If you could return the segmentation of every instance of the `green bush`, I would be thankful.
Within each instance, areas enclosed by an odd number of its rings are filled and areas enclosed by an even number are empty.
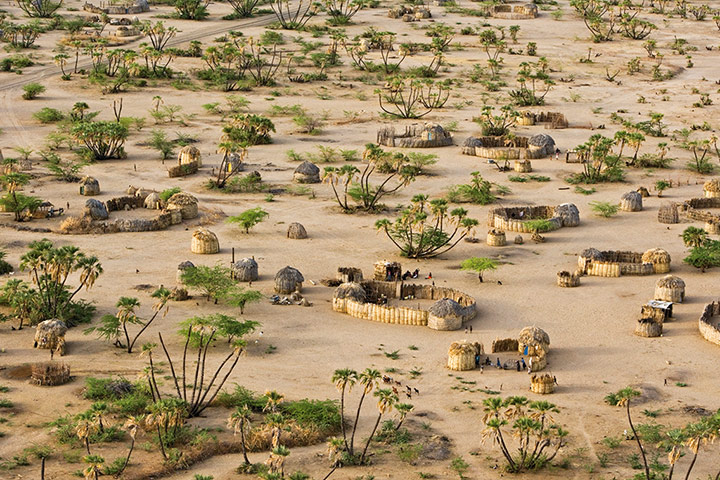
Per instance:
[[[254,392],[241,385],[236,385],[235,390],[231,393],[225,392],[221,392],[216,399],[217,404],[226,408],[233,409],[239,407],[246,406],[256,412],[262,411],[266,404],[266,400],[263,396],[259,396]]]
[[[179,187],[171,187],[173,188],[166,189],[162,191],[159,195],[160,199],[164,202],[166,202],[174,195],[181,192],[181,188]]]
[[[31,100],[37,98],[41,93],[45,92],[46,88],[42,85],[38,83],[35,82],[24,85],[22,88],[24,92],[22,98],[26,100]]]
[[[555,224],[549,220],[545,219],[536,219],[534,220],[530,220],[524,223],[531,231],[536,231],[541,233],[550,231],[555,229]]]
[[[299,425],[307,427],[313,426],[324,432],[330,433],[336,431],[340,426],[340,419],[339,408],[337,404],[334,400],[314,400],[304,399],[299,401],[287,402],[280,405],[281,412],[288,417],[295,420]]]
[[[60,111],[53,108],[45,107],[40,110],[34,113],[33,116],[34,118],[44,124],[55,123],[60,121],[64,119],[64,114]]]
[[[601,216],[605,218],[609,218],[613,216],[617,213],[619,209],[619,205],[608,202],[594,201],[596,202],[590,202],[589,204],[596,215]]]
[[[275,131],[275,127],[272,121],[268,118],[260,115],[248,114],[240,114],[235,116],[232,122],[223,127],[223,131],[226,141],[232,142],[244,147],[255,145],[272,143],[270,133]]]

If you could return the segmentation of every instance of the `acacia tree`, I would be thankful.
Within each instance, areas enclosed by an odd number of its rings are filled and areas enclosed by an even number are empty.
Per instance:
[[[63,4],[63,0],[59,0],[57,3],[50,0],[16,0],[18,5],[29,17],[44,18],[51,18],[55,13]]]
[[[42,200],[36,197],[26,195],[20,192],[23,186],[28,184],[30,180],[29,175],[17,172],[12,172],[4,175],[0,176],[0,183],[4,186],[7,191],[6,195],[0,198],[0,205],[4,206],[5,210],[14,214],[15,221],[23,221],[26,212],[32,213],[40,207]]]
[[[445,83],[437,82],[427,79],[420,79],[402,76],[394,76],[387,84],[385,88],[376,91],[380,108],[386,113],[394,117],[415,119],[420,118],[439,108],[443,107],[449,99],[450,89]]]
[[[73,124],[71,131],[72,136],[78,141],[84,144],[91,153],[95,160],[118,159],[125,157],[124,144],[129,134],[128,128],[119,122],[104,121],[90,122],[84,121]]]
[[[270,6],[283,29],[290,30],[300,30],[315,14],[317,10],[316,5],[311,0],[269,0]]]
[[[511,105],[505,105],[499,108],[499,114],[495,114],[495,107],[486,104],[481,110],[480,115],[472,120],[481,125],[482,134],[486,136],[505,136],[509,134],[511,129],[516,123],[521,114]]]
[[[449,211],[448,201],[444,199],[429,200],[427,195],[420,194],[413,197],[410,206],[403,209],[399,217],[393,222],[387,219],[378,220],[375,225],[376,229],[384,232],[387,236],[400,250],[401,255],[411,258],[431,258],[447,252],[455,246],[473,230],[478,224],[478,220],[467,217],[468,211],[462,208],[456,208]]]
[[[462,261],[461,266],[461,270],[468,271],[472,271],[477,273],[480,283],[483,283],[483,275],[485,271],[495,270],[498,266],[497,262],[491,259],[483,257],[474,257]]]
[[[328,20],[328,23],[335,26],[342,25],[346,25],[350,23],[353,16],[361,9],[366,6],[366,0],[323,0],[324,7],[331,19]]]
[[[531,106],[544,105],[546,96],[549,92],[554,84],[547,73],[547,61],[543,56],[537,63],[522,62],[517,75],[518,89],[509,92],[510,97],[514,100],[515,104],[521,106]]]
[[[552,403],[544,401],[529,402],[527,398],[519,396],[502,399],[498,397],[491,397],[484,400],[483,405],[484,415],[482,420],[486,427],[482,432],[482,442],[489,440],[495,445],[499,446],[507,464],[508,471],[515,473],[537,469],[553,460],[559,451],[565,444],[565,438],[569,433],[556,424],[553,417],[553,413],[559,413],[559,409]],[[513,453],[508,443],[513,438],[517,438],[517,453]],[[510,433],[505,430],[509,425]]]

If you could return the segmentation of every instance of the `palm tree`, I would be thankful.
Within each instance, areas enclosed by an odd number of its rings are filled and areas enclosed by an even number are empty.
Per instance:
[[[628,421],[634,437],[639,447],[643,462],[645,473],[647,479],[651,479],[649,467],[643,446],[639,436],[637,433],[631,418],[630,409],[630,404],[632,399],[641,395],[640,392],[630,387],[627,387],[612,395],[616,401],[616,405],[620,407],[625,407]]]
[[[690,226],[684,230],[681,236],[685,245],[686,246],[696,248],[702,245],[707,242],[708,238],[708,233],[704,229]]]
[[[634,152],[632,161],[629,164],[634,165],[637,159],[639,149],[642,144],[645,140],[645,138],[640,132],[634,132],[629,135],[627,142],[631,147],[634,147]]]
[[[97,480],[102,473],[101,469],[104,462],[104,458],[100,456],[96,455],[87,455],[82,460],[89,465],[82,472],[85,480]]]
[[[129,464],[130,458],[134,449],[137,434],[143,421],[143,417],[129,416],[122,427],[127,431],[131,439],[131,444],[127,455],[124,463],[121,469],[115,473],[115,477],[119,477]]]
[[[103,416],[109,409],[107,403],[103,402],[96,402],[91,405],[90,411],[94,425],[98,428],[101,433],[104,432]]]
[[[358,405],[352,431],[348,454],[352,456],[354,452],[354,441],[355,435],[359,421],[359,418],[363,402],[367,394],[371,393],[377,386],[382,374],[376,369],[367,368],[357,376],[357,381],[364,388]]]
[[[620,146],[619,155],[618,153],[618,158],[622,158],[622,155],[625,144],[629,142],[630,132],[624,131],[626,130],[622,130],[615,133],[614,138],[614,143]]]
[[[88,455],[91,455],[89,444],[89,439],[93,432],[94,434],[95,427],[92,420],[92,416],[89,412],[84,412],[78,416],[78,421],[75,427],[75,431],[76,435],[85,445]]]
[[[344,443],[343,439],[336,437],[331,437],[327,443],[327,448],[328,458],[330,461],[333,468],[339,465],[341,461],[341,453],[343,449]]]
[[[245,438],[245,432],[249,427],[251,416],[251,411],[247,405],[244,405],[237,407],[236,411],[231,414],[228,420],[228,428],[233,428],[233,434],[236,435],[240,432],[241,442],[241,446],[245,465],[250,465],[250,462],[247,453]]]
[[[266,391],[264,396],[266,397],[266,404],[262,411],[269,411],[273,413],[277,413],[278,406],[284,401],[284,396],[273,389],[272,391]]]
[[[399,420],[395,428],[396,431],[398,431],[403,423],[408,414],[413,411],[414,407],[412,404],[402,403],[395,404],[395,408],[399,415]]]
[[[391,411],[394,405],[398,401],[398,397],[391,389],[379,389],[374,392],[374,396],[378,398],[377,406],[378,410],[378,417],[363,450],[360,460],[361,464],[365,462],[366,455],[370,444],[380,423],[380,421],[383,415]]]
[[[345,445],[346,451],[350,452],[347,437],[344,414],[346,388],[349,392],[358,379],[358,373],[354,370],[346,368],[347,369],[339,369],[335,371],[332,377],[332,381],[335,385],[337,389],[341,394],[340,411],[341,428]]]
[[[507,425],[507,420],[501,417],[501,409],[505,406],[505,402],[499,397],[491,397],[483,400],[483,405],[484,415],[482,420],[486,427],[481,434],[483,443],[488,439],[492,439],[493,443],[499,445],[503,454],[508,462],[511,469],[516,468],[516,464],[508,450],[501,430],[503,426]]]

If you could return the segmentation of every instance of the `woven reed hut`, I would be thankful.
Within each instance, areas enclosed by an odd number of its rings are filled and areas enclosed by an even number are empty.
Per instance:
[[[302,282],[304,282],[304,278],[300,271],[290,266],[286,266],[277,272],[274,279],[275,283],[275,287],[274,288],[276,293],[285,294],[289,294],[302,289]]]
[[[518,352],[524,355],[544,357],[549,350],[550,342],[550,337],[545,331],[535,326],[529,326],[524,328],[523,328],[518,336]]]
[[[31,365],[31,377],[30,382],[36,385],[45,386],[53,386],[65,384],[70,380],[70,366],[61,362],[39,362]]]
[[[467,155],[473,155],[474,157],[476,151],[476,147],[482,147],[483,143],[481,138],[471,136],[466,139],[463,143],[461,147],[461,153]]]
[[[715,178],[708,181],[703,185],[703,193],[705,198],[720,198],[720,178]]]
[[[522,245],[524,242],[524,240],[522,236],[521,235],[517,235],[514,239],[514,243],[520,245]]]
[[[289,225],[287,232],[287,238],[294,239],[307,239],[308,235],[304,226],[298,222],[294,222]]]
[[[490,229],[488,232],[486,241],[487,245],[492,246],[506,246],[506,235],[504,231],[495,229]]]
[[[213,232],[204,228],[199,228],[192,234],[191,247],[191,252],[198,254],[216,254],[220,250],[218,238]]]
[[[34,348],[45,349],[51,350],[51,355],[58,352],[61,356],[65,354],[65,335],[68,329],[63,321],[56,319],[50,319],[39,323],[36,328],[34,340]]]
[[[540,374],[542,375],[533,374],[531,377],[531,383],[530,390],[534,393],[543,395],[553,393],[555,389],[555,381],[554,377],[548,374]]]
[[[92,196],[100,194],[100,188],[99,181],[93,177],[85,176],[80,180],[79,185],[79,191],[80,195],[87,196]]]
[[[635,191],[638,193],[644,198],[646,198],[650,197],[650,194],[647,188],[642,186]]]
[[[622,211],[631,212],[642,211],[642,195],[636,191],[632,191],[626,193],[622,195],[620,204],[620,208]]]
[[[83,211],[83,216],[89,217],[93,220],[107,220],[109,216],[108,210],[105,204],[95,199],[88,199],[85,204]]]
[[[161,200],[159,195],[157,192],[153,192],[146,197],[144,201],[144,208],[149,209],[157,210],[161,208]]]
[[[666,224],[675,224],[679,223],[679,219],[678,206],[674,203],[669,202],[661,205],[658,211],[658,222]]]
[[[651,300],[641,306],[641,314],[640,318],[649,318],[659,323],[663,323],[670,320],[673,314],[672,309],[673,303],[671,302],[659,300]]]
[[[188,261],[184,261],[179,264],[177,268],[176,275],[176,281],[178,284],[182,284],[182,277],[183,273],[188,269],[196,267],[195,266],[192,262]]]
[[[196,197],[187,193],[179,192],[168,199],[167,206],[167,210],[178,210],[181,212],[183,220],[187,220],[195,218],[198,216],[198,201]]]
[[[574,274],[567,271],[561,271],[557,273],[557,285],[560,287],[567,287],[565,288],[578,287],[580,284],[580,278],[583,274],[577,270]]]
[[[653,263],[654,273],[668,273],[670,269],[671,258],[668,252],[660,248],[654,248],[645,252],[642,256],[642,263]]]
[[[435,330],[450,331],[462,328],[465,312],[462,306],[457,302],[449,298],[443,298],[434,303],[429,309],[428,323],[428,327]]]
[[[634,333],[639,336],[646,337],[658,337],[662,335],[663,324],[651,318],[642,318],[637,321]]]
[[[343,313],[347,313],[347,304],[349,301],[364,305],[368,300],[367,292],[359,282],[347,282],[340,285],[334,290],[332,305],[334,311]]]
[[[379,281],[400,281],[402,276],[402,268],[400,263],[396,262],[390,262],[384,260],[374,263],[374,280]]]
[[[192,145],[188,145],[183,147],[178,154],[178,165],[187,165],[196,162],[198,167],[202,167],[202,162],[201,155],[199,149]]]
[[[363,273],[361,269],[354,267],[338,267],[337,275],[336,279],[342,283],[355,282],[359,283],[363,281]]]
[[[672,275],[666,275],[657,281],[654,295],[654,299],[668,302],[679,303],[683,303],[685,296],[685,282],[679,277]]]
[[[543,156],[547,156],[555,153],[556,145],[554,139],[550,135],[544,134],[538,134],[531,137],[528,141],[529,149],[533,149],[533,146]]]
[[[715,235],[720,235],[720,220],[708,220],[705,224],[705,230],[706,230],[708,234]]]
[[[515,160],[514,163],[514,171],[520,173],[528,173],[533,171],[531,161],[527,159],[523,160]]]
[[[306,160],[301,163],[295,170],[293,176],[293,181],[297,183],[305,184],[320,183],[320,169],[314,164]]]
[[[475,358],[478,355],[484,355],[484,349],[482,343],[473,342],[469,342],[466,340],[452,342],[448,351],[448,361],[447,366],[450,370],[459,371],[465,371],[474,369],[476,367]]]
[[[244,258],[232,264],[231,268],[234,280],[248,282],[256,281],[259,277],[258,264],[253,258]]]

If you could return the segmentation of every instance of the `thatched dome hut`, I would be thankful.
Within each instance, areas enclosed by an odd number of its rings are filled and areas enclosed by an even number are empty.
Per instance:
[[[47,349],[51,350],[51,353],[59,353],[61,356],[65,354],[65,335],[68,329],[65,323],[57,319],[51,319],[38,323],[34,339],[34,348]]]
[[[193,233],[191,243],[191,252],[198,254],[214,254],[219,252],[219,242],[217,236],[212,232],[204,228],[199,228]]]
[[[361,303],[365,303],[367,300],[367,293],[360,283],[356,282],[348,282],[340,285],[334,290],[333,298],[338,299],[349,299]]]
[[[85,176],[80,180],[79,185],[80,185],[79,190],[80,195],[87,196],[92,196],[100,194],[100,186],[98,180],[93,177]]]
[[[183,165],[192,163],[197,162],[198,167],[202,166],[201,155],[199,149],[192,145],[187,145],[181,149],[178,155],[178,165]]]
[[[685,296],[685,282],[679,277],[672,275],[666,275],[657,281],[655,289],[654,299],[664,301],[676,303],[683,303]]]
[[[492,229],[488,231],[486,243],[490,246],[506,246],[506,235],[504,231],[495,229]]]
[[[182,284],[182,276],[185,271],[191,268],[194,268],[195,266],[192,262],[188,261],[183,261],[178,265],[176,275],[176,281],[178,284]]]
[[[677,204],[670,202],[668,202],[661,205],[658,211],[658,222],[666,224],[675,224],[679,223],[679,216]]]
[[[638,319],[634,333],[639,336],[646,337],[658,337],[662,335],[663,324],[651,318]]]
[[[297,222],[294,222],[289,225],[287,232],[287,238],[294,239],[304,239],[308,238],[307,233],[303,225]]]
[[[524,242],[524,240],[522,236],[521,235],[517,235],[514,239],[514,243],[520,245],[522,245]]]
[[[135,192],[134,196],[143,200],[149,196],[150,194],[154,193],[154,190],[152,190],[144,188],[140,188],[135,191]]]
[[[457,330],[461,328],[464,320],[464,308],[457,302],[449,298],[443,298],[434,303],[428,310],[428,327],[435,330],[441,330],[446,331],[453,330]]]
[[[159,195],[157,192],[153,192],[146,197],[144,201],[144,207],[147,209],[151,209],[156,210],[161,208],[161,200]]]
[[[108,219],[109,215],[107,208],[105,204],[95,199],[88,199],[85,204],[83,211],[83,216],[89,217],[93,220],[104,220]]]
[[[528,145],[536,147],[540,147],[544,155],[551,155],[555,153],[556,145],[554,139],[550,135],[544,134],[539,134],[532,136],[528,141]]]
[[[300,271],[290,266],[286,266],[277,272],[274,279],[275,283],[275,293],[288,294],[298,291],[301,291],[304,278]]]
[[[65,384],[70,380],[70,366],[61,362],[52,361],[50,362],[42,362],[31,364],[31,376],[30,383],[43,386],[53,386]]]
[[[704,198],[720,198],[720,178],[716,178],[705,182],[703,188]]]
[[[548,374],[544,374],[540,375],[531,375],[531,385],[530,390],[534,393],[543,395],[553,393],[555,388],[555,381],[554,377]]]
[[[555,218],[559,218],[563,227],[577,227],[580,223],[580,218],[579,211],[576,205],[569,203],[565,203],[559,205],[554,208],[553,217]]]
[[[167,210],[180,210],[183,220],[192,219],[198,217],[198,201],[196,197],[187,193],[179,192],[168,199],[167,206]]]
[[[477,342],[473,343],[466,340],[451,342],[448,353],[448,361],[447,366],[450,370],[461,371],[471,370],[476,367],[475,356],[484,354],[484,349],[483,345]]]
[[[621,198],[620,209],[623,211],[630,212],[641,211],[643,207],[642,204],[642,195],[635,191],[624,193]]]
[[[471,136],[466,139],[463,143],[461,149],[461,153],[467,155],[475,155],[476,152],[475,147],[482,147],[483,143],[481,139],[477,137]]]
[[[342,283],[353,282],[363,282],[363,273],[360,268],[352,267],[338,267],[336,279]]]
[[[518,337],[518,351],[524,355],[544,357],[547,353],[549,351],[550,341],[549,335],[543,330],[535,326],[530,326],[522,329]]]
[[[314,164],[306,160],[301,163],[295,170],[293,176],[293,181],[297,183],[305,184],[320,183],[320,169]]]
[[[647,198],[650,197],[650,194],[647,188],[643,186],[636,188],[636,192],[640,194],[643,198]]]
[[[138,189],[139,188],[132,186],[134,185],[129,185],[125,192],[126,194],[130,196],[134,196]]]
[[[671,258],[668,252],[663,249],[658,248],[654,248],[645,252],[642,256],[642,263],[653,263],[654,273],[668,273],[670,270],[670,266]]]
[[[232,264],[232,272],[236,281],[249,282],[255,281],[259,278],[258,269],[258,263],[252,258],[244,258]]]

